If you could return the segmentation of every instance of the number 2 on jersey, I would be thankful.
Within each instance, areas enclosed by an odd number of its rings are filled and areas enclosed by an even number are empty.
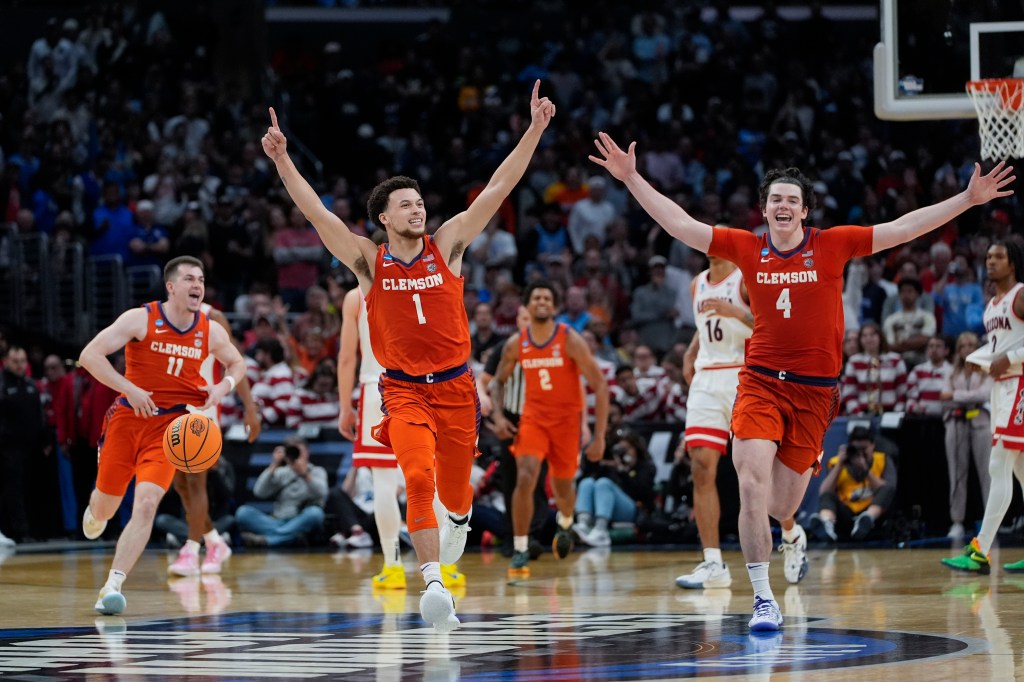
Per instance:
[[[540,381],[540,385],[542,390],[549,391],[553,389],[553,385],[551,381],[551,378],[549,370],[544,368],[541,368],[538,373]]]
[[[787,288],[783,288],[776,302],[776,309],[785,311],[783,313],[783,318],[791,318],[791,311],[792,305],[790,301],[790,290],[788,286]]]
[[[420,325],[426,324],[426,319],[423,312],[420,295],[419,293],[411,295],[415,305],[418,321]]]

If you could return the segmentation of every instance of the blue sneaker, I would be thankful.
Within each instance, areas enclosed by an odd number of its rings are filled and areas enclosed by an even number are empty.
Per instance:
[[[783,623],[783,618],[777,603],[775,600],[766,600],[755,596],[755,601],[753,611],[753,615],[749,623],[750,630],[757,632],[770,631],[778,631]]]

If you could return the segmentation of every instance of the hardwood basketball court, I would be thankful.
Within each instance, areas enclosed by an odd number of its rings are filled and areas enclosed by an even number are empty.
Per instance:
[[[1024,579],[996,570],[992,576],[955,575],[938,563],[953,547],[922,549],[812,549],[810,574],[796,587],[784,582],[779,554],[773,555],[772,582],[786,620],[780,637],[750,637],[747,627],[753,597],[738,551],[724,553],[734,575],[732,589],[700,591],[679,590],[672,580],[695,563],[697,551],[580,550],[558,563],[549,553],[531,564],[531,579],[510,585],[506,579],[507,560],[496,552],[468,553],[460,564],[469,581],[464,591],[455,591],[462,627],[451,635],[438,635],[418,617],[420,580],[411,551],[404,555],[409,581],[408,590],[373,593],[369,579],[381,566],[381,556],[365,551],[348,553],[236,552],[221,575],[169,581],[165,570],[174,557],[165,551],[148,550],[124,586],[128,606],[123,618],[97,616],[92,607],[109,566],[111,550],[7,555],[0,567],[0,590],[6,603],[0,618],[0,672],[6,680],[124,679],[569,680],[664,680],[693,678],[865,680],[867,676],[908,680],[1008,680],[1024,678]],[[1024,548],[993,552],[995,562],[1020,559]]]

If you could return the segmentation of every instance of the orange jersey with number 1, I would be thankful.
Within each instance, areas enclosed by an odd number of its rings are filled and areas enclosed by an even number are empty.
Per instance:
[[[562,423],[569,416],[575,417],[577,421],[582,410],[583,400],[581,391],[579,370],[575,361],[566,355],[569,327],[563,323],[557,323],[552,337],[540,343],[532,339],[528,328],[520,337],[519,362],[522,368],[525,392],[522,420]]]
[[[431,236],[423,238],[423,251],[408,264],[390,255],[387,243],[378,249],[372,287],[365,298],[370,339],[375,356],[386,369],[399,370],[411,375],[422,376],[459,366],[467,362],[471,348],[468,318],[464,311],[463,278],[452,273]]]
[[[204,313],[198,311],[191,326],[183,330],[176,329],[163,314],[162,303],[155,301],[144,305],[148,315],[146,336],[141,340],[133,340],[125,346],[126,378],[137,386],[153,393],[152,399],[159,408],[169,408],[176,405],[187,404],[199,407],[207,401],[207,394],[198,388],[208,384],[199,372],[209,353],[210,321]]]

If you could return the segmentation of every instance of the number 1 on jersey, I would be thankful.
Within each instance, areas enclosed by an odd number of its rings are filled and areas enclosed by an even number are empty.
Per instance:
[[[776,303],[776,309],[783,310],[783,318],[791,318],[791,311],[792,305],[790,301],[790,289],[787,287],[782,289],[779,297]]]
[[[417,293],[412,296],[416,309],[418,323],[422,325],[426,323],[426,319],[423,312],[420,295],[421,294]]]

